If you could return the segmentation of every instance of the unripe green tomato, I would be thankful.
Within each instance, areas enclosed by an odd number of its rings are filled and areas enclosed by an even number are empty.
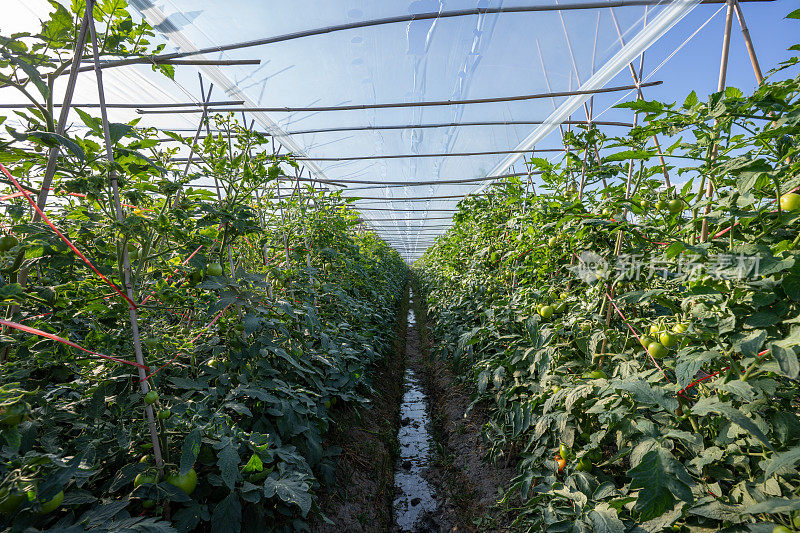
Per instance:
[[[649,209],[651,206],[651,204],[648,200],[644,199],[640,201],[640,205],[641,209],[645,211]]]
[[[684,207],[684,202],[680,199],[674,199],[668,202],[668,209],[671,214],[677,214],[683,211]]]
[[[688,329],[688,325],[681,323],[679,323],[672,327],[673,332],[680,334],[681,334],[685,333]]]
[[[19,241],[17,237],[13,235],[4,235],[0,240],[0,252],[4,252],[10,250],[19,244]]]
[[[648,335],[645,335],[640,337],[640,342],[645,349],[649,346],[650,343],[654,342],[654,339]]]
[[[561,314],[562,313],[566,311],[567,305],[565,302],[561,301],[561,302],[556,303],[553,307],[555,313]]]
[[[662,326],[658,324],[652,324],[650,327],[650,334],[652,335],[656,335],[660,333],[660,332],[664,330],[663,326]]]
[[[13,514],[19,506],[26,500],[26,494],[19,492],[12,492],[7,488],[0,490],[0,514]]]
[[[775,526],[772,531],[772,533],[792,533],[792,532],[788,527],[781,525],[777,526]]]
[[[144,402],[148,405],[153,405],[158,399],[158,395],[156,391],[155,390],[151,390],[145,394],[144,398]]]
[[[666,357],[669,353],[667,348],[664,347],[661,343],[657,342],[653,342],[648,345],[647,352],[655,359],[660,359]]]
[[[210,276],[221,276],[223,273],[223,268],[221,264],[216,262],[208,265],[207,272]]]
[[[590,472],[593,466],[591,461],[586,457],[582,457],[578,462],[576,466],[576,470],[584,472]]]
[[[539,312],[540,316],[545,319],[548,319],[553,316],[554,310],[553,306],[546,305],[540,309]]]
[[[659,211],[664,211],[668,206],[666,202],[662,200],[658,200],[655,205],[655,208]]]
[[[662,332],[659,338],[661,344],[668,348],[675,346],[678,342],[678,338],[674,335],[670,333],[666,332]]]
[[[161,420],[165,420],[171,417],[171,412],[169,409],[165,409],[160,411],[159,411],[157,417]]]
[[[47,514],[55,510],[60,506],[63,501],[64,497],[63,491],[60,491],[50,500],[42,503],[40,508],[37,512],[37,514]]]
[[[174,474],[168,475],[165,479],[166,482],[180,489],[188,495],[191,495],[194,491],[197,485],[198,480],[196,472],[192,467],[185,475]]]
[[[548,241],[548,246],[551,248],[555,247],[558,243],[558,241],[557,237],[553,236]]]
[[[796,211],[800,209],[800,195],[793,193],[788,193],[780,196],[780,206],[782,210],[787,211]]]
[[[139,473],[135,478],[133,483],[134,489],[144,484],[157,484],[157,476],[144,473]]]

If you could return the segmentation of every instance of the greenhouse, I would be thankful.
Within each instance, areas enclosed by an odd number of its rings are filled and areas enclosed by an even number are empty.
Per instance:
[[[0,0],[0,530],[11,532],[661,532],[800,532],[800,5],[796,0],[416,0],[402,4],[374,1]]]

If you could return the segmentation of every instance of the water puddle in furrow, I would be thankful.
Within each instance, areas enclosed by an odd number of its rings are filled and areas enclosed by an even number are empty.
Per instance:
[[[405,392],[400,412],[401,424],[398,434],[400,453],[395,470],[395,490],[394,511],[398,530],[408,532],[425,531],[424,517],[437,510],[433,487],[424,479],[423,473],[430,463],[432,438],[430,432],[430,420],[427,399],[422,387],[413,370],[405,369]],[[414,316],[410,310],[408,319],[409,325],[414,324]]]

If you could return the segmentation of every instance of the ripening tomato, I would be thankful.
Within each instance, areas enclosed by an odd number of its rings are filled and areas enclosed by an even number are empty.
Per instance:
[[[198,479],[195,471],[192,467],[185,475],[173,474],[168,475],[165,479],[166,482],[174,486],[179,488],[188,495],[191,495],[194,491],[197,485]]]
[[[663,358],[667,356],[669,352],[665,346],[658,342],[653,342],[648,345],[647,350],[650,355],[655,359],[659,359]]]
[[[800,210],[800,194],[791,193],[787,193],[780,197],[780,206],[782,210],[787,211],[795,211]]]

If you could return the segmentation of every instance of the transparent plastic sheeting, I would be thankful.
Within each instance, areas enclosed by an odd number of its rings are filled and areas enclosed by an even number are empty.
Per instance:
[[[660,5],[592,9],[484,14],[389,24],[342,31],[195,57],[206,59],[260,59],[260,65],[214,66],[176,66],[175,82],[155,72],[146,64],[105,69],[104,80],[108,103],[175,103],[201,100],[197,69],[216,86],[210,100],[241,100],[249,107],[306,107],[489,98],[632,85],[628,65],[697,6],[701,0],[673,0]],[[476,152],[561,147],[558,124],[567,119],[584,120],[588,95],[480,104],[317,112],[247,112],[247,121],[255,120],[257,130],[273,133],[277,141],[296,155],[318,158]],[[129,0],[130,7],[152,25],[167,43],[166,51],[190,51],[316,28],[401,15],[479,8],[559,4],[557,0],[510,2],[416,0],[404,3],[369,0],[254,2],[250,0]],[[355,202],[365,220],[410,261],[420,256],[436,234],[443,232],[460,197],[485,188],[482,182],[408,186],[352,185],[345,194],[382,198]],[[423,181],[461,180],[525,171],[522,154],[302,162],[313,177],[323,180],[358,180],[412,183]],[[43,0],[3,0],[6,19],[0,26],[3,34],[36,29],[51,7]],[[201,113],[137,115],[135,109],[111,109],[111,121],[128,121],[140,115],[143,125],[188,132],[196,129]],[[299,130],[341,127],[543,120],[546,124],[451,127],[290,134]],[[81,73],[73,103],[97,102],[94,74]],[[626,95],[616,92],[595,96],[591,106],[595,117]],[[17,97],[2,89],[0,103],[14,102]],[[410,202],[408,198],[454,196],[447,199]],[[631,121],[630,113],[612,118]],[[655,60],[671,51],[657,50]],[[63,92],[65,76],[56,87]],[[557,152],[542,155],[559,157]]]

